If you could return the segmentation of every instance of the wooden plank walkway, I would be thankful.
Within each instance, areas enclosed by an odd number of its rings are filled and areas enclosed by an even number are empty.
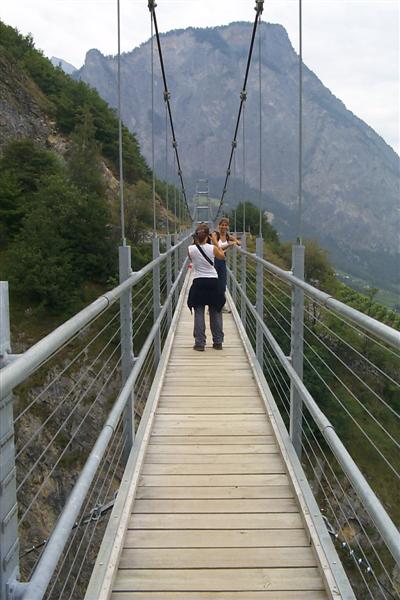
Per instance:
[[[204,353],[193,352],[193,318],[184,306],[178,325],[136,491],[111,596],[112,600],[325,600],[333,597],[325,588],[316,557],[277,443],[232,315],[224,315],[225,344],[222,352],[208,347]]]

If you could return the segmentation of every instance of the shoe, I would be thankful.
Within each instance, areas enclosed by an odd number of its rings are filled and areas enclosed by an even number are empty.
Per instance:
[[[204,346],[200,346],[194,345],[193,348],[195,351],[204,352],[205,350]]]
[[[213,345],[213,349],[218,350],[222,350],[223,348],[222,343],[214,343]]]

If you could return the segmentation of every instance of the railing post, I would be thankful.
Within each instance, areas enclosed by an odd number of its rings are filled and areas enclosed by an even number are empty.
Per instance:
[[[232,272],[234,279],[232,279],[232,285],[231,290],[233,302],[236,307],[237,303],[237,289],[235,281],[237,281],[237,271],[238,257],[238,253],[236,245],[232,248],[233,253],[232,260],[233,261],[232,268]]]
[[[264,305],[263,292],[263,265],[257,261],[256,266],[256,310],[259,316],[264,320],[264,316],[263,309]],[[263,333],[261,325],[257,322],[256,327],[256,353],[258,361],[263,371]],[[263,258],[263,254],[264,242],[262,237],[256,239],[256,256],[262,258]]]
[[[160,300],[160,265],[158,264],[154,267],[153,274],[153,321],[154,323],[157,319],[161,309]],[[160,329],[156,335],[154,341],[154,366],[157,366],[159,362],[161,354],[161,340]],[[159,257],[160,253],[159,238],[155,235],[152,242],[153,256],[153,260]]]
[[[133,367],[134,362],[133,343],[132,314],[132,293],[131,288],[123,293],[120,299],[120,322],[121,356],[122,386],[126,382]],[[134,394],[133,390],[124,410],[124,424],[126,439],[125,450],[125,459],[127,460],[129,453],[134,441],[135,431]],[[131,250],[130,246],[119,246],[119,280],[121,284],[125,280],[132,274],[131,263]]]
[[[294,369],[301,379],[303,378],[303,351],[304,319],[304,292],[299,286],[293,286],[292,291],[291,332],[291,362]],[[292,381],[291,383],[290,396],[290,436],[296,452],[299,458],[301,458],[302,446],[302,399]],[[292,248],[292,267],[293,275],[304,281],[304,246],[296,243]]]
[[[177,279],[179,271],[179,258],[178,253],[179,251],[175,249],[174,254],[174,282]],[[177,305],[179,296],[179,291],[177,287],[175,289],[174,298],[175,306]],[[178,244],[179,240],[179,234],[175,233],[173,238],[174,244],[175,247]]]
[[[168,254],[166,260],[166,292],[168,297],[172,287],[172,258],[171,254]],[[172,319],[172,302],[170,302],[167,312],[167,316],[168,328],[169,329]],[[166,240],[166,249],[167,251],[171,249],[171,235],[167,233]]]
[[[10,394],[0,401],[0,599],[5,600],[8,596],[8,585],[19,578],[19,551],[16,486],[15,448],[14,437],[13,410],[12,395]],[[0,285],[0,366],[5,366],[7,354],[11,354],[9,308],[8,282],[2,281]]]
[[[241,298],[241,320],[246,330],[246,318],[247,314],[246,309],[247,309],[246,304],[244,297],[247,296],[246,284],[247,282],[247,275],[246,271],[247,263],[247,259],[243,253],[241,256],[241,266],[240,285],[243,292],[243,296]],[[247,250],[246,238],[246,234],[247,233],[243,232],[243,236],[241,242],[241,246],[243,250]]]

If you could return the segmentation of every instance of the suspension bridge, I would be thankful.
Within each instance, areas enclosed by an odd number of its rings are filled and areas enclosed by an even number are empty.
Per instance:
[[[158,236],[154,222],[153,259],[139,271],[131,272],[131,250],[124,238],[123,172],[120,158],[122,243],[119,250],[120,283],[20,355],[12,354],[6,282],[1,283],[0,524],[0,600],[82,599],[91,600],[227,599],[238,600],[389,600],[399,597],[400,539],[398,524],[400,453],[398,413],[400,332],[339,301],[304,281],[304,248],[300,238],[293,248],[292,270],[288,271],[266,260],[261,235],[255,243],[243,232],[242,245],[227,252],[229,314],[224,315],[225,342],[222,353],[209,347],[201,354],[193,352],[192,318],[185,304],[192,276],[186,251],[192,237],[188,229]],[[258,1],[239,108],[221,200],[210,221],[215,221],[223,209],[247,93],[246,84],[263,3]],[[189,213],[153,1],[149,3],[153,33],[158,46],[171,139],[186,208]],[[299,226],[301,231],[301,159],[299,173]],[[44,528],[49,534],[45,540],[36,537]],[[377,471],[383,476],[384,488],[378,486]],[[120,157],[123,151],[120,119]]]

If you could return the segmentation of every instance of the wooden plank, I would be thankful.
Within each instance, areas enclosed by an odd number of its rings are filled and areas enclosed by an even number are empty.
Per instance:
[[[159,415],[157,410],[157,414],[155,419],[155,423],[164,423],[174,425],[179,423],[194,424],[198,423],[202,424],[206,423],[215,424],[236,424],[249,423],[251,424],[268,423],[266,416],[262,417],[258,415],[239,415],[235,414],[231,415],[217,415],[210,418],[209,415]]]
[[[177,435],[196,436],[224,436],[228,437],[236,435],[240,436],[247,435],[251,436],[258,435],[267,435],[271,434],[272,430],[271,426],[267,422],[261,423],[249,423],[241,424],[239,421],[234,424],[230,423],[224,424],[223,422],[217,423],[206,422],[203,424],[197,424],[178,423],[174,425],[170,425],[166,423],[155,423],[152,434],[153,436],[162,435],[179,436]]]
[[[303,528],[296,529],[259,529],[237,529],[233,530],[209,529],[198,530],[194,529],[178,530],[144,530],[134,529],[127,530],[124,546],[128,548],[186,548],[190,547],[203,548],[220,548],[281,547],[309,547],[309,541]]]
[[[221,455],[228,454],[241,454],[248,455],[278,453],[278,447],[274,438],[270,436],[267,444],[215,444],[211,445],[187,444],[149,444],[147,451],[147,456],[154,454],[194,455],[205,454]]]
[[[212,463],[217,465],[236,464],[254,464],[263,465],[271,459],[281,460],[280,456],[277,451],[277,447],[273,446],[275,453],[263,454],[213,454],[176,454],[151,453],[146,455],[145,463],[150,464],[195,464]]]
[[[235,569],[233,574],[232,569],[160,569],[156,571],[149,569],[135,569],[119,570],[113,587],[115,591],[135,590],[140,591],[194,591],[205,588],[209,591],[252,591],[269,589],[270,590],[322,590],[323,586],[321,578],[317,568],[304,568]]]
[[[293,498],[274,498],[272,499],[170,499],[162,499],[144,500],[136,499],[134,503],[132,513],[139,514],[171,513],[175,514],[194,513],[211,514],[222,513],[226,514],[237,513],[291,513],[298,512],[297,504]]]
[[[271,443],[272,435],[244,435],[230,436],[200,435],[202,436],[194,435],[190,436],[179,434],[181,435],[157,435],[152,432],[151,445],[159,444],[186,445],[241,445],[245,444],[260,445]]]
[[[205,390],[204,386],[187,384],[181,383],[183,384],[168,384],[163,387],[163,396],[171,396],[177,395],[194,396],[205,395]],[[229,392],[230,397],[239,396],[243,396],[244,394],[249,396],[258,397],[258,390],[256,386],[253,382],[251,383],[243,382],[245,383],[236,383]]]
[[[329,600],[326,592],[321,590],[317,591],[278,591],[274,590],[272,591],[255,591],[237,592],[233,591],[227,592],[185,592],[138,592],[134,591],[124,592],[114,592],[111,596],[111,600]]]
[[[121,557],[119,568],[124,569],[188,569],[201,568],[205,569],[228,568],[274,568],[283,566],[287,567],[316,567],[316,561],[312,548],[302,548],[300,553],[298,548],[291,548],[248,548],[244,552],[242,548],[213,548],[201,549],[193,548],[177,549],[173,552],[168,549],[138,549],[124,548]]]
[[[241,514],[131,514],[128,527],[130,529],[244,529],[286,529],[299,528],[303,525],[299,513],[243,513]]]
[[[167,486],[161,487],[147,486],[143,486],[138,488],[136,495],[136,499],[176,499],[180,498],[195,499],[200,499],[204,498],[209,499],[239,498],[246,499],[273,498],[294,498],[293,492],[290,486],[261,486],[211,487],[189,487]]]
[[[228,463],[224,464],[206,463],[195,464],[191,463],[169,464],[147,463],[143,466],[142,475],[208,475],[219,474],[223,475],[234,474],[258,474],[285,473],[285,469],[281,457],[277,455],[268,455],[268,462],[266,459],[260,464],[250,461],[243,463]]]
[[[188,406],[172,404],[174,405],[162,404],[164,405],[158,407],[157,415],[168,414],[173,414],[177,415],[182,414],[194,414],[199,415],[203,414],[214,415],[224,414],[228,415],[237,414],[254,414],[263,415],[266,413],[260,405],[242,406],[233,406],[228,408],[225,406],[208,406],[186,405]]]
[[[250,398],[246,395],[238,396],[231,396],[227,392],[224,396],[222,392],[216,397],[204,397],[204,394],[199,396],[180,396],[175,398],[161,394],[159,404],[160,406],[165,405],[195,406],[206,407],[225,407],[229,409],[234,406],[241,407],[253,406],[262,408],[265,414],[265,408],[259,397]]]
[[[185,486],[213,486],[217,487],[222,486],[257,486],[280,485],[288,485],[289,481],[287,475],[281,474],[226,474],[218,475],[143,475],[140,479],[139,485],[158,486],[176,486],[180,487]]]

